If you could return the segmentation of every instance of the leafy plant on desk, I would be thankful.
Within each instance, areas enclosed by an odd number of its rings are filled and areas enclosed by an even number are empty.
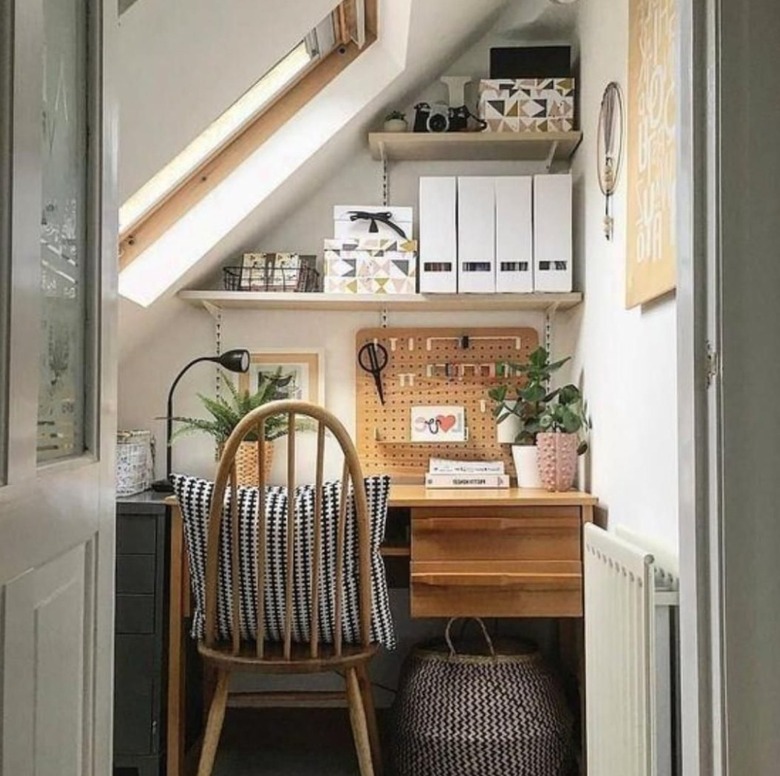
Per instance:
[[[588,450],[587,434],[593,425],[587,411],[587,407],[580,390],[577,386],[570,384],[555,391],[554,399],[546,405],[539,419],[540,433],[554,433],[575,434],[578,438],[577,454],[581,455]]]
[[[293,377],[283,377],[280,368],[274,375],[259,375],[259,387],[256,392],[240,391],[229,376],[222,372],[223,383],[227,386],[229,395],[227,399],[220,396],[212,398],[199,393],[198,397],[211,417],[207,419],[176,416],[171,419],[181,424],[173,434],[172,439],[187,434],[201,432],[206,433],[214,437],[218,445],[222,446],[240,421],[251,411],[277,398],[279,390]],[[265,422],[265,441],[272,441],[288,434],[287,417],[283,415],[269,416]],[[256,441],[257,437],[253,431],[246,436],[245,441]]]
[[[556,398],[560,389],[550,390],[550,384],[553,374],[571,359],[568,357],[551,363],[549,352],[543,347],[539,347],[529,355],[528,362],[524,364],[510,365],[515,372],[526,376],[526,383],[521,387],[502,385],[489,389],[488,395],[495,403],[493,414],[499,424],[514,416],[518,419],[519,429],[516,434],[514,442],[519,445],[535,445],[538,432],[545,430],[541,424],[541,420],[550,402]]]

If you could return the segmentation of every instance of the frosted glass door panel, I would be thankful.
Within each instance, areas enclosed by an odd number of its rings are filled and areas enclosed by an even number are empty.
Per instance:
[[[37,450],[39,462],[79,455],[84,451],[85,382],[85,291],[87,244],[86,232],[87,188],[87,82],[86,59],[87,10],[85,0],[44,0],[43,125],[41,247],[42,340],[41,345]]]

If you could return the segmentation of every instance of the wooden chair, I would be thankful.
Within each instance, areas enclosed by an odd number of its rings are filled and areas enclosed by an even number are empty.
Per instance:
[[[231,673],[302,674],[343,671],[350,718],[361,776],[381,776],[382,766],[376,718],[367,666],[378,647],[370,642],[371,597],[369,519],[361,466],[353,444],[342,423],[324,408],[301,401],[277,401],[262,406],[245,416],[227,440],[218,465],[209,520],[206,571],[205,639],[197,645],[206,667],[214,672],[215,678],[197,776],[211,776],[224,717]],[[265,487],[267,478],[264,434],[265,420],[274,415],[287,415],[289,425],[287,465],[288,505],[284,637],[279,643],[266,640],[265,617],[265,562],[266,558]],[[296,486],[296,418],[300,416],[315,420],[317,445],[311,597],[308,603],[311,613],[311,635],[307,643],[293,643],[293,563],[296,534],[294,493]],[[256,437],[259,485],[257,567],[257,633],[252,641],[241,640],[239,629],[239,546],[236,458],[240,443],[252,432]],[[319,587],[322,547],[322,493],[326,428],[335,436],[344,455],[337,532],[335,620],[335,643],[324,643],[318,630]],[[347,494],[350,481],[353,485],[358,544],[360,644],[344,644],[342,637],[342,604],[344,593],[344,573]],[[231,642],[219,641],[217,627],[217,603],[220,527],[223,516],[223,501],[227,487],[231,489],[232,584]]]

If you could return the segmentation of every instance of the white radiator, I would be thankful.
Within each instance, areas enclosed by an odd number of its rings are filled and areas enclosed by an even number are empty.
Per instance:
[[[587,770],[588,776],[671,776],[676,772],[675,739],[675,630],[669,607],[677,604],[678,563],[658,548],[648,546],[649,542],[625,531],[617,535],[587,523],[584,534],[584,555]]]

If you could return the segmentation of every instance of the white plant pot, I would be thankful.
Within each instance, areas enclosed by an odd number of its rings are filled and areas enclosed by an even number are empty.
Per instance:
[[[384,122],[383,129],[386,132],[406,132],[408,129],[408,123],[403,119],[389,119]]]
[[[517,475],[517,484],[519,488],[539,489],[543,487],[539,472],[538,463],[538,451],[536,445],[512,445],[512,453]]]
[[[498,444],[513,444],[520,430],[521,419],[512,413],[503,420],[496,425],[496,440]]]

